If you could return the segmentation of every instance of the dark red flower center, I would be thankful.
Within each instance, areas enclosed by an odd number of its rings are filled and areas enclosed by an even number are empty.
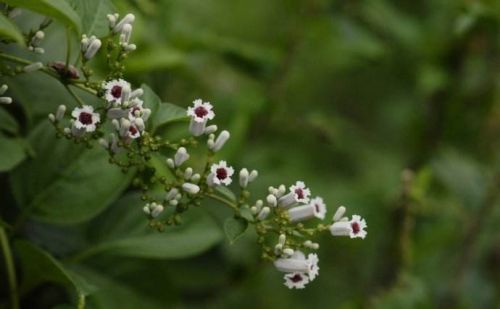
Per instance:
[[[118,85],[116,85],[112,87],[111,91],[111,95],[116,98],[120,98],[121,96],[122,91],[122,87]]]
[[[134,126],[130,126],[129,131],[131,134],[132,135],[134,136],[135,135],[139,132],[138,131]]]
[[[227,170],[224,168],[218,168],[216,171],[216,177],[220,180],[222,180],[226,179],[228,175],[227,174]]]
[[[321,212],[320,211],[320,208],[318,204],[316,203],[315,202],[314,206],[317,213]]]
[[[295,283],[302,281],[303,279],[302,275],[299,274],[295,274],[294,276],[290,278],[291,281]]]
[[[298,199],[303,199],[304,197],[304,193],[302,189],[301,188],[297,188],[296,190],[295,188],[295,194],[297,195]]]
[[[194,109],[194,111],[195,115],[200,118],[202,118],[208,114],[208,113],[207,109],[202,106],[200,106]]]
[[[92,124],[92,114],[85,112],[81,112],[78,119],[79,119],[80,122],[85,125],[88,125]]]
[[[137,107],[132,108],[131,111],[131,115],[135,117],[136,110],[137,111],[139,111],[139,113],[141,109],[140,108],[136,106]]]
[[[361,229],[359,223],[357,222],[353,222],[351,223],[351,227],[352,229],[354,234],[355,234],[359,233]]]

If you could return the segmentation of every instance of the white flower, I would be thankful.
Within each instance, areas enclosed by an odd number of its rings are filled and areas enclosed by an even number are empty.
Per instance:
[[[322,220],[325,218],[326,210],[327,212],[326,206],[322,198],[320,197],[316,197],[310,201],[310,205],[312,205],[314,209],[314,216]]]
[[[232,180],[231,177],[234,173],[234,169],[230,166],[227,166],[227,165],[226,161],[221,160],[218,164],[213,164],[211,167],[211,175],[208,175],[212,177],[212,182],[217,185],[221,185],[222,184],[227,186],[231,184]]]
[[[286,274],[284,276],[285,281],[284,283],[288,288],[293,289],[293,288],[298,289],[303,289],[309,282],[310,281],[308,276],[304,273],[296,272],[292,273]]]
[[[104,97],[107,102],[112,103],[120,104],[122,95],[122,90],[125,88],[130,89],[130,84],[126,81],[122,79],[116,79],[118,80],[113,80],[106,82],[103,83],[102,87],[105,91]]]
[[[188,107],[187,114],[189,116],[193,119],[192,120],[198,123],[203,123],[207,121],[207,120],[211,120],[215,117],[215,113],[213,111],[213,106],[208,102],[204,102],[200,99],[196,99],[198,100],[193,101],[194,106],[192,107]]]
[[[85,105],[81,108],[77,107],[73,110],[71,114],[74,119],[75,117],[74,127],[79,130],[83,130],[87,132],[93,132],[96,128],[96,124],[100,122],[100,116],[98,113],[94,113],[93,107],[89,105]]]
[[[137,126],[132,124],[133,125],[130,125],[127,132],[126,137],[128,137],[132,139],[136,139],[140,137],[141,136],[141,132]]]
[[[350,236],[350,238],[360,238],[364,239],[368,233],[363,229],[367,228],[366,221],[358,215],[353,215],[351,221],[338,221],[333,223],[330,227],[330,231],[333,236]]]
[[[278,203],[281,207],[289,207],[294,205],[300,202],[301,203],[308,203],[309,201],[310,191],[307,187],[306,189],[304,182],[300,181],[297,181],[295,185],[290,186],[290,191],[288,194],[284,195],[279,198]]]
[[[319,260],[317,254],[313,253],[309,254],[307,259],[309,266],[309,270],[307,274],[308,274],[310,281],[313,281],[319,274],[319,268],[318,264]]]
[[[290,189],[291,192],[294,192],[295,196],[295,198],[297,202],[306,203],[309,201],[310,191],[305,185],[303,181],[297,181],[296,184],[291,186]]]

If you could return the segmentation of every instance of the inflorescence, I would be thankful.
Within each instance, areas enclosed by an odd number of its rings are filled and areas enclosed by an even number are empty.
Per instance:
[[[123,62],[127,55],[136,49],[136,45],[130,42],[135,16],[129,13],[120,20],[118,14],[109,14],[108,18],[110,34],[100,39],[92,35],[82,37],[80,52],[82,79],[76,67],[58,62],[46,64],[36,62],[23,66],[23,73],[51,69],[66,83],[81,82],[87,90],[100,98],[103,103],[98,106],[86,104],[73,93],[78,105],[68,114],[66,105],[60,105],[54,114],[49,114],[49,119],[54,126],[59,136],[93,147],[96,141],[110,154],[109,162],[118,166],[125,172],[132,169],[138,173],[132,183],[142,190],[143,210],[152,228],[162,231],[168,226],[182,224],[182,213],[194,206],[200,206],[205,197],[216,200],[232,209],[235,217],[244,220],[255,228],[263,259],[273,262],[277,270],[283,272],[285,285],[290,288],[302,289],[319,275],[318,257],[316,253],[303,253],[317,250],[320,245],[312,240],[321,232],[329,231],[334,236],[347,236],[351,238],[365,238],[367,225],[364,219],[355,214],[350,219],[345,216],[346,208],[340,205],[330,222],[324,224],[327,208],[322,197],[311,195],[311,191],[303,181],[298,181],[287,188],[284,184],[269,187],[268,195],[252,201],[248,186],[258,178],[258,171],[243,168],[237,172],[229,163],[223,160],[215,162],[215,154],[221,150],[230,138],[230,133],[225,130],[219,132],[217,125],[210,123],[216,116],[212,103],[198,99],[185,111],[189,121],[190,137],[173,142],[148,132],[147,125],[152,112],[142,98],[144,91],[140,88],[135,88],[123,78],[124,67]],[[101,50],[105,50],[109,71],[104,81],[92,80],[92,71],[87,65]],[[189,148],[198,146],[206,144],[206,165],[199,170],[189,165]],[[152,157],[166,156],[162,161],[173,177],[158,176],[150,161]],[[29,49],[39,53],[43,52],[38,45],[45,35],[41,30],[33,34],[30,40]],[[231,200],[223,194],[238,176],[239,196]],[[0,97],[0,103],[12,103],[11,97]],[[160,196],[152,193],[153,189],[160,187],[164,193]],[[7,86],[3,85],[0,90],[0,96],[6,92]]]

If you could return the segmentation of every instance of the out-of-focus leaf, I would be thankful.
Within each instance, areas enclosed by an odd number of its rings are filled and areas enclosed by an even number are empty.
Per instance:
[[[144,84],[140,86],[144,91],[143,99],[146,107],[151,109],[151,116],[148,122],[152,129],[149,130],[154,131],[160,127],[167,124],[178,121],[182,121],[187,120],[186,110],[175,105],[168,103],[162,103],[160,99],[149,86]]]
[[[41,221],[56,223],[67,224],[84,221],[96,215],[111,203],[128,185],[133,174],[124,175],[118,167],[109,164],[106,152],[99,148],[85,149],[81,145],[77,145],[65,140],[56,139],[54,129],[46,122],[37,127],[29,136],[29,141],[32,145],[36,153],[36,158],[28,161],[18,167],[11,175],[11,181],[14,195],[21,208],[35,218]]]
[[[21,32],[15,24],[13,23],[6,17],[2,14],[0,14],[0,37],[6,39],[14,41],[24,46],[25,45],[24,38]]]
[[[426,307],[429,301],[425,285],[424,284],[421,279],[406,274],[402,276],[401,281],[388,292],[378,297],[374,302],[373,307],[376,308],[417,308]]]
[[[73,288],[77,293],[79,298],[86,296],[94,291],[95,287],[88,282],[82,277],[65,268],[63,265],[48,253],[29,242],[22,240],[15,242],[14,246],[21,263],[22,274],[21,281],[21,291],[27,292],[41,283],[48,282],[59,283],[69,288]]]
[[[155,302],[148,296],[140,294],[140,292],[129,287],[118,281],[113,280],[100,273],[87,268],[79,267],[73,269],[75,274],[76,273],[92,282],[97,288],[87,299],[87,303],[89,308],[101,309],[114,308],[133,309],[140,308],[157,309],[165,307]]]
[[[15,118],[3,108],[0,108],[0,129],[12,134],[16,134],[19,130],[19,126]]]
[[[248,221],[240,217],[229,217],[224,223],[224,229],[225,233],[231,244],[235,242],[239,238],[243,235],[248,227]]]
[[[149,72],[155,70],[162,70],[183,65],[185,62],[185,58],[184,54],[180,51],[169,47],[156,47],[152,46],[151,49],[138,51],[136,54],[134,53],[127,62],[127,69],[130,74],[137,73]]]
[[[53,18],[74,29],[80,34],[81,28],[81,21],[78,15],[65,0],[4,0],[3,2],[7,4],[12,6],[17,7],[28,9],[37,13]]]
[[[90,34],[98,36],[98,37],[103,36],[108,32],[109,28],[109,24],[106,15],[111,14],[117,12],[113,4],[110,0],[69,0],[70,3],[74,8],[77,14],[80,16],[82,25],[82,32],[90,35]]]
[[[120,199],[104,216],[103,223],[112,220],[117,224],[98,227],[100,238],[95,246],[89,249],[84,255],[105,254],[123,256],[161,259],[168,258],[182,258],[196,255],[207,250],[223,239],[223,233],[214,221],[200,210],[192,209],[183,216],[183,224],[178,227],[167,228],[165,232],[161,233],[153,230],[147,226],[147,220],[142,211],[143,204],[136,194],[129,194]]]
[[[26,153],[23,145],[20,139],[14,138],[8,138],[4,136],[0,135],[0,172],[4,172],[10,170],[23,161],[26,156]]]
[[[234,193],[229,188],[222,186],[217,186],[216,188],[215,186],[215,191],[221,194],[222,195],[228,200],[234,203],[236,202],[236,197]]]
[[[474,207],[481,203],[484,197],[487,186],[487,180],[485,176],[478,165],[469,159],[459,153],[451,151],[446,151],[439,156],[432,164],[433,169],[436,176],[453,194],[461,199],[465,206]]]

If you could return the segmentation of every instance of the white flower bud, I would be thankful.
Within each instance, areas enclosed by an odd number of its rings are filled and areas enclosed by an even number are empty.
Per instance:
[[[134,99],[139,97],[143,95],[144,92],[142,88],[138,88],[133,91],[132,91],[130,95],[130,99]]]
[[[175,206],[178,205],[178,200],[174,199],[172,200],[170,200],[169,203],[171,206]]]
[[[165,198],[168,202],[169,201],[173,199],[175,199],[176,196],[179,192],[177,188],[172,188],[167,194]]]
[[[198,183],[196,182],[200,181],[201,177],[201,175],[197,173],[193,175],[190,180],[193,182]]]
[[[57,110],[56,113],[55,118],[58,122],[59,121],[64,117],[66,110],[66,106],[64,105],[60,105]]]
[[[189,155],[187,152],[186,148],[182,147],[180,147],[177,151],[174,157],[174,160],[175,166],[179,166],[183,164],[186,160],[188,160],[190,156]]]
[[[264,204],[262,200],[257,200],[256,203],[256,205],[254,205],[258,208],[259,212],[260,210],[263,206]]]
[[[278,202],[279,206],[284,207],[289,207],[294,205],[297,203],[294,192],[289,192],[289,193],[279,198]]]
[[[258,171],[256,170],[252,170],[249,175],[249,182],[253,182],[257,177],[258,175]]]
[[[147,205],[143,207],[143,210],[146,215],[150,215],[151,213],[150,209],[148,205]]]
[[[50,120],[53,124],[56,120],[56,119],[54,115],[55,114],[50,113],[48,116],[49,122]]]
[[[106,149],[110,148],[109,147],[109,142],[106,140],[102,138],[101,137],[98,141],[101,146]]]
[[[35,62],[28,65],[23,68],[23,71],[27,73],[33,72],[39,70],[43,68],[43,64],[40,62]]]
[[[167,166],[172,169],[176,167],[175,166],[174,162],[171,158],[167,158],[166,161]]]
[[[151,114],[151,110],[146,108],[144,110],[143,108],[142,115],[142,119],[145,121],[147,121],[149,118]]]
[[[270,213],[270,208],[268,207],[263,207],[261,211],[259,213],[257,217],[258,220],[265,220]]]
[[[123,45],[124,50],[128,52],[133,51],[137,49],[137,46],[134,44],[128,44],[124,46]]]
[[[127,135],[131,124],[130,121],[124,118],[121,118],[120,123],[120,136],[125,136]]]
[[[221,132],[215,141],[215,142],[211,150],[215,152],[219,151],[224,145],[226,143],[230,136],[230,133],[227,131],[225,130]]]
[[[259,211],[257,207],[256,206],[252,206],[250,209],[251,213],[254,215],[256,215]]]
[[[156,218],[162,211],[163,213],[164,207],[161,205],[156,205],[156,207],[154,207],[151,213],[151,216],[154,218]]]
[[[45,50],[43,48],[39,47],[35,47],[33,50],[34,53],[39,54],[44,54],[45,52]]]
[[[204,134],[212,134],[216,132],[218,128],[217,125],[210,125],[205,128]]]
[[[286,235],[284,234],[280,234],[279,238],[278,242],[279,240],[279,244],[281,244],[283,246],[285,244],[286,240]]]
[[[249,173],[247,169],[245,168],[244,168],[240,170],[239,177],[239,181],[240,187],[245,188],[247,187],[249,178]]]
[[[290,248],[287,248],[283,250],[283,254],[287,256],[292,256],[294,254],[294,250]]]
[[[112,28],[116,25],[117,19],[117,14],[107,14],[106,16],[108,20],[109,24],[109,27]]]
[[[0,97],[0,104],[11,104],[12,102],[12,98],[10,97]]]
[[[213,187],[215,185],[214,181],[214,177],[215,177],[214,173],[209,173],[209,175],[207,177],[206,182],[209,187]]]
[[[344,215],[346,211],[346,208],[344,206],[340,206],[335,213],[333,217],[333,221],[336,222],[341,220]]]
[[[184,183],[182,186],[183,190],[188,193],[193,195],[198,193],[200,191],[200,187],[194,184],[190,183]]]
[[[276,195],[278,198],[282,196],[286,193],[286,189],[285,185],[281,184],[278,189]]]
[[[89,59],[93,58],[100,48],[102,44],[100,40],[99,39],[95,39],[90,43],[86,51],[85,52],[84,56],[86,60],[91,60]]]
[[[145,124],[143,119],[141,118],[135,118],[134,121],[134,123],[138,130],[142,132],[145,128]]]
[[[132,25],[130,24],[125,24],[122,28],[120,38],[120,43],[124,44],[128,44],[131,36],[132,30]]]
[[[269,206],[274,207],[278,206],[277,205],[277,200],[275,196],[271,194],[269,194],[266,199],[267,202]]]
[[[2,95],[8,90],[8,86],[6,84],[2,84],[4,85],[0,86],[0,95]]]
[[[135,18],[136,17],[132,14],[128,14],[114,26],[113,31],[113,32],[117,33],[122,31],[123,27],[127,24],[130,24],[134,22]]]
[[[36,32],[34,36],[34,38],[36,38],[38,40],[42,40],[44,38],[45,34],[43,31],[40,30]]]
[[[124,104],[129,101],[131,92],[131,89],[129,85],[124,85],[121,90],[121,94],[120,101],[122,105],[126,105]]]
[[[118,120],[117,119],[113,119],[111,122],[113,126],[116,130],[120,130],[120,124]]]
[[[189,167],[185,169],[184,175],[184,179],[189,180],[191,177],[193,173],[193,169],[190,167]]]
[[[63,129],[64,133],[68,135],[69,134],[71,134],[71,129],[67,127]]]

